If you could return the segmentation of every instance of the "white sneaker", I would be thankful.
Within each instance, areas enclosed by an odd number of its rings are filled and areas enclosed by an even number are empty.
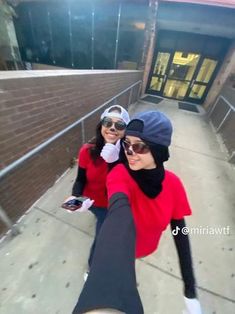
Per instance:
[[[83,275],[84,282],[86,282],[87,279],[89,274],[89,271],[86,271]]]

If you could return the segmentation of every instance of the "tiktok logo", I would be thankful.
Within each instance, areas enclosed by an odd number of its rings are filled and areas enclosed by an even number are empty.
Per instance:
[[[172,230],[172,234],[175,236],[179,234],[178,233],[180,229],[178,226],[176,228]]]

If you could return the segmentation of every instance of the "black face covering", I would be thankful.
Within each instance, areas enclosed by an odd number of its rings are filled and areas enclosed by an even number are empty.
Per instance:
[[[128,171],[132,177],[136,182],[144,194],[150,198],[154,198],[159,195],[162,190],[162,180],[163,182],[165,176],[165,172],[163,164],[159,167],[152,169],[143,169],[135,171],[130,169],[130,168],[127,162],[126,161],[125,165]]]

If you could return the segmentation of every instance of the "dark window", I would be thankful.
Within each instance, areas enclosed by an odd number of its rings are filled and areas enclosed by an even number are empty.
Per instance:
[[[144,41],[144,34],[147,20],[148,16],[148,8],[141,5],[123,4],[122,7],[120,26],[119,40],[118,49],[118,68],[128,68],[137,69],[140,64],[143,51]]]
[[[115,54],[116,42],[118,19],[118,4],[114,3],[110,4],[100,4],[95,6],[94,17],[94,69],[111,69],[115,67]]]
[[[92,55],[91,48],[92,26],[92,10],[90,2],[84,2],[78,1],[71,4],[71,20],[72,42],[72,47],[74,67],[81,69],[91,69],[91,61]]]

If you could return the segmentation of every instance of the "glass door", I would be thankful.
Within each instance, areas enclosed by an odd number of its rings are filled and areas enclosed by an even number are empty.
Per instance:
[[[158,51],[152,70],[148,84],[147,93],[154,94],[169,98],[197,103],[202,103],[205,98],[210,87],[219,61],[208,57],[205,57],[197,53],[188,53],[181,51],[168,52]]]
[[[193,102],[202,102],[204,99],[206,95],[211,84],[213,73],[214,75],[215,71],[218,61],[213,59],[207,58],[203,58],[203,61],[202,61],[196,74],[190,85],[190,87],[186,96],[187,100]]]
[[[176,51],[173,56],[173,60],[172,60],[163,91],[163,96],[165,97],[177,99],[179,100],[183,100],[187,94],[189,88],[196,69],[198,63],[201,55],[194,53],[187,53],[180,51]]]
[[[151,79],[149,83],[149,92],[153,94],[162,94],[162,92],[166,78],[166,73],[168,69],[170,57],[172,55],[168,52],[158,52],[154,66],[152,72]]]

